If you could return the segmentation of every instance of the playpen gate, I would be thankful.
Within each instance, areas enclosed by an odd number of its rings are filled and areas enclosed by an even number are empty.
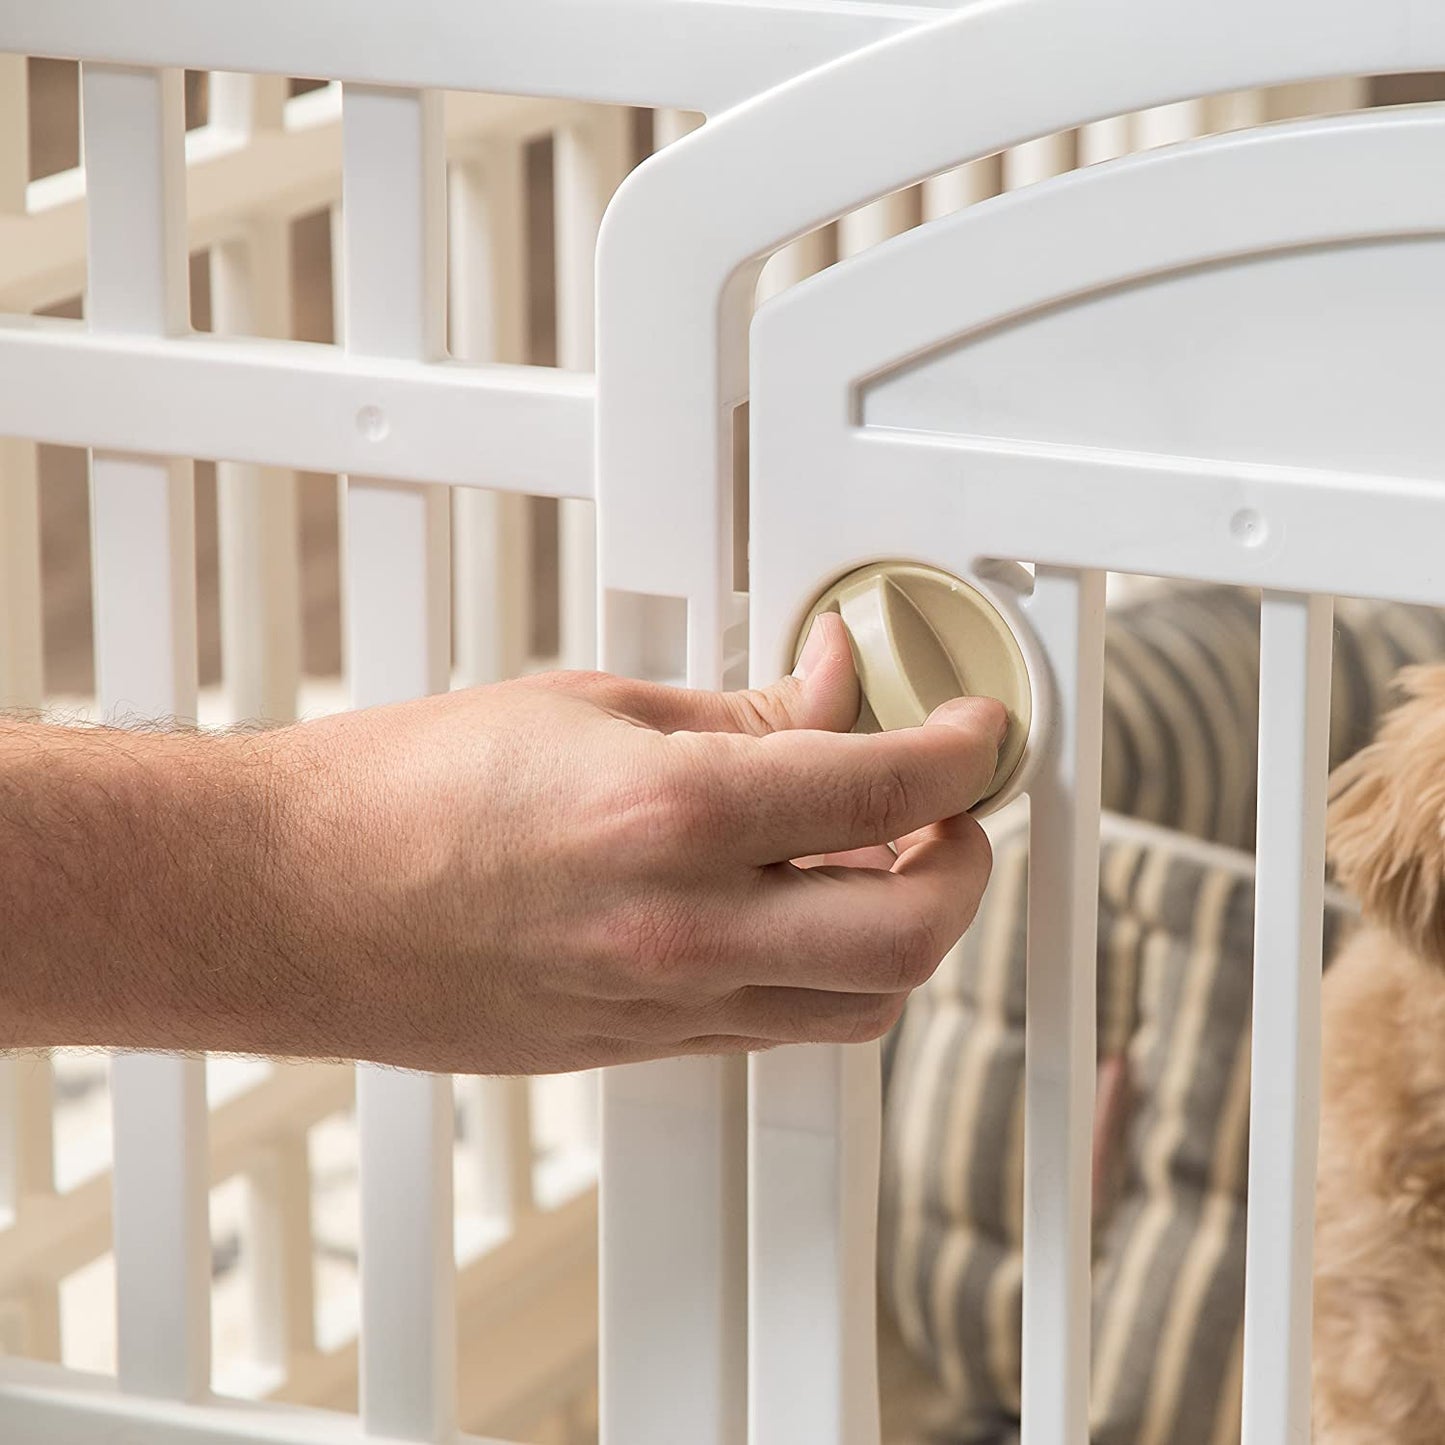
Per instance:
[[[101,689],[107,706],[145,714],[193,712],[183,576],[186,481],[171,457],[203,456],[348,473],[353,694],[365,704],[446,685],[437,483],[598,500],[603,665],[708,685],[777,675],[812,595],[855,564],[880,556],[927,560],[974,581],[1009,616],[1029,655],[1036,702],[1026,787],[1032,812],[1024,1314],[1024,1433],[1029,1445],[1080,1445],[1086,1435],[1088,1168],[1103,569],[1194,577],[1264,588],[1259,883],[1245,1392],[1246,1445],[1308,1439],[1308,1308],[1330,595],[1445,603],[1430,540],[1440,529],[1439,452],[1425,389],[1445,212],[1422,178],[1438,173],[1445,136],[1437,111],[1332,120],[1207,142],[1087,171],[930,225],[845,263],[746,322],[760,259],[816,225],[966,161],[1120,114],[1240,89],[1323,77],[1445,68],[1445,15],[1416,3],[1014,0],[952,14],[796,77],[779,54],[815,64],[903,23],[884,8],[695,5],[673,30],[665,2],[413,10],[395,26],[380,7],[317,3],[304,29],[278,0],[235,11],[54,0],[4,21],[0,44],[84,59],[91,250],[88,327],[10,320],[0,332],[0,430],[93,448]],[[874,1439],[871,1258],[878,1119],[876,1050],[793,1049],[739,1063],[694,1060],[613,1071],[605,1081],[602,1183],[602,1427],[610,1445],[737,1441],[759,1444]],[[724,113],[636,173],[608,212],[599,249],[598,387],[573,374],[442,365],[438,88],[537,93]],[[129,1057],[116,1068],[116,1242],[120,1327],[119,1387],[12,1360],[0,1368],[0,1420],[16,1438],[327,1441],[356,1438],[356,1421],[207,1398],[204,1093],[194,1063]],[[164,65],[335,75],[345,80],[346,351],[184,337],[179,91]],[[438,1080],[363,1069],[362,1434],[444,1440],[454,1432],[449,1094]],[[747,549],[735,542],[733,410],[751,399],[753,478]],[[1227,353],[1176,343],[1230,322]],[[1093,380],[1151,359],[1117,391]],[[1323,355],[1353,361],[1348,371],[1297,369]]]
[[[810,602],[841,574],[872,559],[920,559],[961,575],[993,597],[1036,657],[1031,806],[1023,1311],[1023,1436],[1028,1445],[1081,1445],[1087,1437],[1089,1182],[1104,569],[1263,588],[1258,896],[1243,1421],[1245,1445],[1304,1445],[1309,1436],[1310,1289],[1331,596],[1338,594],[1445,603],[1433,542],[1445,517],[1429,362],[1439,324],[1445,211],[1430,187],[1445,136],[1439,109],[1334,119],[1208,140],[1075,173],[927,225],[803,283],[760,313],[749,338],[747,296],[760,259],[776,246],[867,198],[1032,139],[1149,107],[1321,77],[1431,70],[1445,58],[1445,16],[1418,6],[1023,1],[969,10],[812,72],[728,114],[630,178],[605,219],[599,254],[599,490],[605,663],[628,669],[639,597],[686,599],[687,680],[700,687],[733,682],[745,616],[755,681],[785,668]],[[662,1064],[611,1075],[604,1085],[604,1346],[615,1440],[698,1438],[701,1401],[711,1439],[727,1439],[731,1408],[746,1397],[753,1445],[874,1438],[871,1249],[876,1178],[877,1062],[869,1050],[825,1048],[758,1055],[748,1078],[747,1390],[735,1378],[742,1300],[725,1265],[744,1188],[735,1158],[741,1087],[729,1063]],[[678,1278],[715,1286],[666,1347],[673,1390],[661,1398],[620,1367],[647,1349],[639,1301],[675,1297]],[[746,397],[751,410],[749,554],[738,555],[730,440],[733,408]],[[687,1161],[688,1197],[654,1188],[662,1158]],[[713,1231],[699,1259],[698,1219]]]

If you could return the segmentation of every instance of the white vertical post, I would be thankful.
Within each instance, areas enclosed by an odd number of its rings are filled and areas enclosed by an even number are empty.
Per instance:
[[[627,112],[617,108],[600,109],[559,129],[554,135],[554,203],[558,366],[584,371],[593,369],[595,338],[595,256],[597,235],[603,213],[627,167]],[[596,538],[594,505],[591,501],[565,500],[559,506],[560,620],[562,665],[571,668],[589,668],[596,664]]]
[[[930,220],[944,216],[999,193],[1002,183],[1001,156],[985,157],[932,178],[923,183],[923,219]]]
[[[49,1198],[54,1193],[53,1072],[49,1054],[19,1055],[0,1061],[0,1230],[14,1225],[22,1212],[34,1217],[50,1207]],[[50,1278],[36,1278],[23,1300],[25,1330],[24,1351],[32,1357],[58,1361],[61,1353],[58,1285]]]
[[[790,1445],[808,1439],[842,1445],[877,1445],[879,1434],[876,1320],[876,1228],[881,1126],[880,1058],[878,1044],[784,1048],[752,1057],[750,1090],[748,1334],[750,1445]]]
[[[525,362],[529,275],[525,225],[525,169],[522,143],[512,138],[492,140],[453,164],[449,176],[450,207],[449,288],[451,351],[461,361]],[[463,684],[483,684],[522,673],[527,660],[532,608],[530,554],[530,498],[461,487],[452,495],[457,669]]]
[[[1184,141],[1204,133],[1206,106],[1204,101],[1195,99],[1173,103],[1137,113],[1133,118],[1134,149],[1143,150]]]
[[[1022,1424],[1022,1445],[1087,1445],[1090,1302],[1091,1131],[1096,1050],[1095,987],[1102,712],[1104,574],[1039,568],[1027,611],[1052,668],[1052,728],[1031,793],[1025,1063],[1025,1137]]]
[[[18,216],[25,214],[27,185],[29,178],[29,144],[27,59],[23,54],[0,53],[0,215]]]
[[[695,112],[663,108],[653,112],[653,151],[658,151],[691,133],[703,124],[703,117]]]
[[[811,232],[777,251],[764,266],[757,285],[757,300],[759,304],[830,265],[838,258],[836,227],[824,227]]]
[[[257,718],[284,721],[295,717],[300,676],[300,582],[296,477],[289,469],[219,461],[216,466],[221,596],[222,664],[231,717],[236,721]],[[290,222],[283,214],[252,216],[244,233],[220,242],[210,253],[212,323],[215,333],[286,338],[291,332]],[[286,78],[217,72],[210,77],[210,124],[247,136],[283,127]]]
[[[119,1381],[127,1391],[182,1399],[198,1396],[209,1386],[209,1259],[205,1082],[202,1061],[155,1055],[121,1055],[112,1062],[115,1150],[113,1185]],[[189,462],[96,451],[91,458],[95,638],[99,700],[107,719],[194,717],[196,708],[195,582],[193,496]],[[89,257],[86,317],[94,330],[160,336],[184,332],[187,318],[182,74],[87,64],[82,75]]]
[[[504,137],[487,142],[452,165],[448,179],[450,200],[449,295],[451,350],[459,360],[521,362],[526,360],[528,269],[525,222],[525,167],[522,143]],[[469,686],[521,674],[528,657],[532,603],[530,499],[519,495],[459,488],[452,495],[454,610],[458,680]],[[477,1077],[460,1080],[459,1093],[484,1216],[510,1230],[534,1208],[531,1103],[527,1079]]]
[[[27,439],[0,437],[0,708],[40,706],[42,687],[41,600],[39,568],[40,548],[36,446]],[[29,168],[27,63],[24,55],[0,54],[0,215],[24,215]]]
[[[1122,115],[1084,125],[1077,133],[1077,165],[1085,166],[1116,158],[1129,153],[1133,148],[1133,127],[1130,116]]]
[[[455,1429],[455,1275],[452,1216],[452,1084],[448,1077],[362,1067],[358,1071],[358,1113],[361,1142],[361,1408],[366,1434],[430,1441],[447,1440]],[[440,95],[349,85],[343,99],[343,203],[346,345],[353,353],[433,360],[444,352],[445,164]],[[444,488],[351,478],[347,487],[347,581],[352,702],[363,707],[446,690],[449,672],[448,497]],[[383,438],[390,422],[378,408],[363,407],[354,421],[363,434]]]
[[[265,1154],[247,1173],[247,1209],[252,1255],[248,1270],[257,1361],[285,1375],[293,1358],[315,1349],[314,1261],[311,1222],[311,1183],[306,1133],[297,1131],[268,1144]]]
[[[1002,156],[1002,189],[1013,190],[1062,173],[1074,167],[1076,152],[1074,132],[1062,132],[1042,137],[1005,151]]]
[[[746,1068],[740,1059],[680,1059],[608,1069],[602,1093],[600,1410],[602,1445],[741,1445],[746,1428]]]
[[[21,438],[0,437],[0,708],[39,708],[43,689],[43,657],[41,625],[40,530],[37,454],[34,442]]]
[[[837,223],[837,253],[842,257],[853,255],[917,225],[922,220],[922,192],[916,185],[892,193],[840,218]]]
[[[1314,1196],[1318,1144],[1323,895],[1333,607],[1331,598],[1266,592],[1261,608],[1261,685],[1251,1100],[1244,1342],[1243,1445],[1307,1445],[1311,1435],[1310,1386]]]

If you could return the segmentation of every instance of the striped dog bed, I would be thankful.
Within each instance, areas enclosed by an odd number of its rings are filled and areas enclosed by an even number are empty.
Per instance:
[[[1190,587],[1111,613],[1107,643],[1105,767],[1099,938],[1100,1118],[1096,1142],[1092,1438],[1095,1445],[1234,1445],[1239,1436],[1253,899],[1252,841],[1258,672],[1257,602],[1234,589]],[[933,1369],[951,1404],[942,1439],[969,1445],[1001,1445],[1017,1438],[1021,1335],[1022,1085],[1027,859],[1027,809],[1014,807],[992,821],[995,875],[975,926],[909,1006],[887,1052],[881,1265],[883,1288],[905,1341]],[[1336,762],[1365,742],[1400,665],[1445,656],[1445,617],[1417,609],[1342,602],[1338,610],[1331,751]],[[1332,896],[1326,918],[1327,956],[1349,916],[1348,904]]]

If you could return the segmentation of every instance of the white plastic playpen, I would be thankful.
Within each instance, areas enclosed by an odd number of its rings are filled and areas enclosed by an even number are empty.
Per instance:
[[[295,716],[299,701],[295,469],[344,476],[346,675],[357,707],[528,668],[529,497],[560,498],[560,660],[638,675],[715,687],[785,671],[800,615],[830,580],[874,558],[917,558],[971,580],[1003,610],[1033,659],[1023,1419],[1027,1445],[1082,1445],[1087,1433],[1089,1173],[1103,604],[1106,571],[1264,588],[1255,1013],[1243,1422],[1245,1445],[1306,1442],[1323,822],[1332,595],[1444,603],[1440,337],[1445,316],[1445,108],[1361,109],[1363,77],[1445,70],[1445,10],[1431,0],[990,0],[954,8],[835,0],[249,1],[11,0],[0,17],[0,435],[0,622],[0,706],[43,704],[35,441],[89,448],[98,708],[109,717],[197,716],[191,458],[218,462],[224,681],[213,720]],[[452,1440],[460,1428],[581,1441],[599,1342],[601,1430],[607,1445],[869,1445],[878,1435],[873,1329],[879,1055],[869,1045],[637,1066],[603,1078],[599,1143],[584,1081],[548,1098],[564,1118],[545,1142],[527,1081],[465,1081],[463,1149],[455,1150],[453,1080],[334,1066],[281,1066],[211,1094],[201,1061],[132,1055],[113,1060],[114,1165],[69,1189],[57,1187],[46,1061],[0,1062],[0,1439],[66,1442]],[[356,1102],[360,1147],[360,1341],[317,1338],[308,1131]],[[238,1177],[249,1190],[250,1373],[212,1380],[208,1191]],[[553,138],[558,368],[524,365],[523,145]],[[289,222],[330,205],[339,237],[338,346],[287,340]],[[25,56],[81,61],[84,168],[29,180]],[[114,1250],[116,1375],[62,1367],[61,1281]],[[209,253],[214,335],[189,330],[187,252]],[[182,70],[210,71],[210,121],[185,134]],[[652,108],[658,153],[628,173],[633,108]],[[472,1172],[472,1212],[454,1221],[454,1157]],[[85,321],[31,315],[84,290]],[[293,75],[332,83],[288,99]]]

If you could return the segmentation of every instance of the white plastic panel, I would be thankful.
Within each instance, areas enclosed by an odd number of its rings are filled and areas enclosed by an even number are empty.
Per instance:
[[[452,1086],[449,1078],[362,1066],[358,1068],[357,1105],[361,1139],[361,1410],[366,1434],[427,1441],[448,1439],[457,1422],[452,1187]],[[346,342],[348,351],[426,361],[440,356],[444,344],[445,182],[438,95],[348,86],[344,96],[345,160],[343,205]],[[348,478],[346,528],[348,655],[353,703],[368,706],[446,690],[449,668],[448,503],[443,488]],[[393,224],[398,213],[413,220],[407,227]]]
[[[1027,1445],[1085,1445],[1088,1419],[1089,1188],[1104,566],[1277,587],[1283,578],[1311,579],[1313,589],[1445,602],[1434,543],[1445,516],[1434,387],[1356,384],[1345,416],[1312,426],[1316,406],[1341,408],[1354,364],[1430,369],[1430,322],[1445,263],[1439,202],[1409,183],[1445,145],[1445,114],[1420,112],[1315,123],[1119,161],[960,213],[839,265],[775,301],[754,322],[750,363],[752,675],[761,682],[785,667],[800,616],[819,588],[860,561],[899,555],[946,567],[1003,595],[1020,636],[1038,651],[1031,812],[1022,1437]],[[1318,1101],[1318,1003],[1330,616],[1328,600],[1268,592],[1265,602],[1253,1175],[1245,1416],[1248,1441],[1307,1441],[1311,1186]],[[823,1050],[785,1073],[764,1060],[754,1069],[753,1310],[753,1436],[761,1442],[797,1429],[799,1380],[809,1381],[816,1418],[837,1419],[830,1383],[846,1377],[845,1333],[836,1328],[841,1272],[809,1288],[808,1308],[771,1286],[805,1219],[828,1240],[847,1229],[845,1206],[811,1185],[808,1151],[767,1148],[775,1116],[831,1086],[833,1149],[872,1107],[842,1091]],[[1388,297],[1387,257],[1419,291],[1427,322]],[[1347,376],[1317,399],[1321,372],[1290,360],[1324,347]],[[1045,563],[1013,594],[997,557]],[[1098,377],[1143,394],[1122,409]],[[1272,386],[1274,427],[1253,389]],[[1166,375],[1146,379],[1143,356]]]
[[[114,1131],[113,1201],[119,1383],[129,1392],[192,1400],[208,1388],[210,1335],[205,1082],[201,1060],[131,1053],[112,1060]],[[111,721],[193,718],[196,710],[195,581],[193,499],[189,462],[96,450],[91,455],[91,501],[96,665],[101,709]],[[183,97],[180,73],[86,66],[82,76],[84,140],[89,182],[90,263],[86,305],[92,329],[163,337],[186,328],[187,270],[184,244]]]
[[[1261,614],[1261,692],[1255,937],[1242,1445],[1307,1445],[1311,1438],[1310,1387],[1314,1205],[1320,1098],[1320,1010],[1326,785],[1328,766],[1333,605],[1329,599],[1265,592]]]

